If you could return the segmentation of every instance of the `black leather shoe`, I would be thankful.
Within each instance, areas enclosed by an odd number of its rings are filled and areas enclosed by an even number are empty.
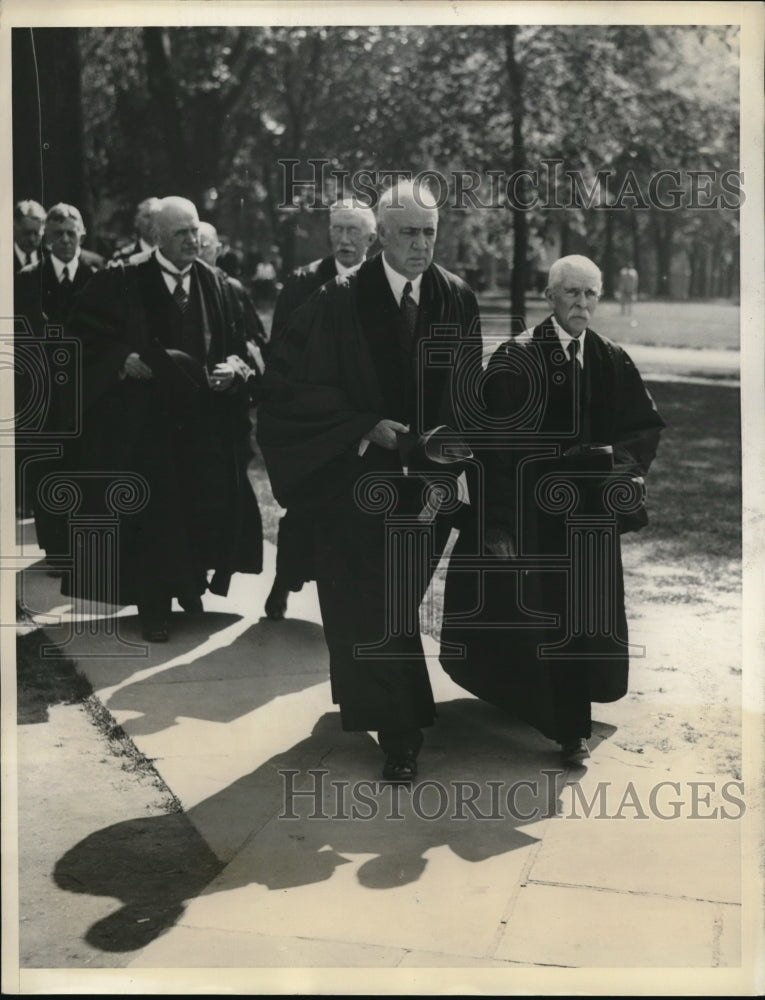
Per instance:
[[[287,607],[289,592],[289,588],[285,587],[280,581],[275,580],[265,603],[265,612],[267,617],[271,620],[277,621],[284,619]]]
[[[409,783],[414,780],[417,774],[417,762],[416,757],[412,752],[404,755],[394,754],[388,754],[386,760],[383,770],[383,779],[387,781],[398,783]]]
[[[201,615],[204,613],[204,609],[201,597],[196,595],[179,597],[178,600],[181,607],[186,614],[194,616]]]
[[[142,637],[144,641],[152,643],[163,643],[168,641],[169,637],[169,630],[167,622],[160,622],[142,626]]]
[[[561,746],[561,753],[564,764],[580,764],[591,756],[590,752],[586,739],[582,738],[565,741]]]

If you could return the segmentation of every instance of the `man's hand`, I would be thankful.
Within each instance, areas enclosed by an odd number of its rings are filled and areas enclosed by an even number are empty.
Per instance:
[[[209,378],[212,390],[220,392],[227,390],[233,383],[235,376],[235,372],[233,366],[227,362],[222,363],[218,363]]]
[[[492,554],[504,558],[510,558],[517,555],[515,541],[512,535],[503,529],[497,528],[487,528],[485,534],[485,544]]]
[[[408,433],[410,427],[393,420],[387,419],[383,419],[376,424],[362,439],[378,445],[388,450],[395,450],[398,446],[397,433]]]
[[[149,379],[153,378],[153,373],[151,368],[140,358],[139,354],[134,352],[128,355],[124,362],[123,373],[126,376],[139,379]]]

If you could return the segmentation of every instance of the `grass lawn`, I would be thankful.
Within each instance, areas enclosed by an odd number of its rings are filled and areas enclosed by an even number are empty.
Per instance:
[[[621,316],[619,303],[608,301],[599,303],[593,323],[593,329],[618,343],[656,346],[739,350],[741,335],[741,311],[738,305],[726,300],[716,300],[708,302],[686,302],[647,300],[634,305],[632,316]],[[503,339],[509,336],[508,296],[492,293],[479,295],[483,331],[486,335]],[[528,325],[535,325],[548,315],[549,311],[543,299],[528,297],[526,321]],[[267,330],[270,330],[272,310],[263,308],[259,313]]]
[[[592,325],[594,329],[618,343],[670,347],[705,348],[738,350],[740,342],[740,306],[721,300],[709,302],[681,302],[643,301],[633,306],[633,316],[621,316],[619,303],[608,301],[599,303]],[[479,296],[484,333],[491,335],[508,336],[507,298]],[[527,302],[526,325],[536,325],[550,313],[543,300],[530,298]]]
[[[667,425],[662,437],[657,457],[647,477],[650,524],[642,532],[625,537],[625,545],[640,548],[638,562],[650,561],[652,577],[661,576],[662,565],[683,564],[688,570],[689,595],[704,587],[735,589],[738,585],[737,564],[741,554],[741,468],[739,390],[723,385],[693,385],[682,383],[650,382],[650,390]],[[259,452],[250,467],[250,476],[258,496],[264,525],[264,536],[274,543],[281,511],[273,499]]]

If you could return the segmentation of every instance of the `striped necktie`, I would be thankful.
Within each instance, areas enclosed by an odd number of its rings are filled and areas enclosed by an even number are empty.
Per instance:
[[[176,280],[176,285],[172,292],[172,296],[181,313],[185,312],[189,302],[189,296],[182,285],[185,277],[190,271],[182,272],[172,271],[168,268],[160,264],[161,269],[167,274]]]

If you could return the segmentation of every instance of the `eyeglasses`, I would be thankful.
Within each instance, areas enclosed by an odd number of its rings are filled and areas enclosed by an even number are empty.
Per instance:
[[[568,300],[573,301],[577,300],[583,293],[587,302],[597,302],[599,299],[601,294],[600,292],[590,288],[563,288],[563,294]]]

